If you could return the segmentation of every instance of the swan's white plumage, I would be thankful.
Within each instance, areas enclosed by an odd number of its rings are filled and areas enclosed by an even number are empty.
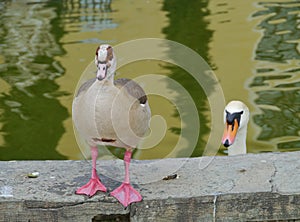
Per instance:
[[[224,110],[224,122],[226,126],[225,129],[224,135],[222,141],[223,144],[225,144],[227,138],[226,138],[225,134],[227,125],[227,121],[226,116],[227,118],[227,113],[231,114],[240,113],[240,119],[239,124],[234,140],[234,142],[228,146],[228,154],[229,156],[233,155],[246,154],[247,152],[246,143],[247,131],[247,127],[249,119],[249,115],[250,115],[248,107],[242,102],[240,101],[235,100],[230,102],[226,105],[226,106]]]

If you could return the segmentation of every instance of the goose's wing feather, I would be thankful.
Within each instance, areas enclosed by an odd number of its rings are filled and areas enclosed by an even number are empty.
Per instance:
[[[93,79],[90,79],[83,83],[80,87],[76,95],[77,98],[82,92],[83,92],[87,91],[90,87],[96,80],[96,78],[91,78]]]
[[[123,78],[119,78],[121,79],[116,79],[114,82],[115,86],[119,88],[125,87],[126,90],[128,94],[129,94],[133,97],[139,100],[140,104],[146,104],[147,100],[147,98],[146,94],[140,85],[134,81],[129,79]]]

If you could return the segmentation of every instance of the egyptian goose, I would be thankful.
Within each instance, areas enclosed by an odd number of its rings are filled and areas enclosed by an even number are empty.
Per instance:
[[[92,196],[98,191],[107,192],[106,188],[101,182],[97,174],[96,167],[96,162],[98,154],[98,150],[97,145],[106,145],[124,148],[127,149],[124,156],[125,172],[125,178],[123,183],[110,194],[126,207],[131,203],[142,201],[142,195],[130,185],[129,174],[129,166],[132,154],[132,149],[136,148],[141,139],[148,130],[151,115],[147,97],[143,89],[135,81],[123,78],[114,80],[114,76],[116,69],[116,58],[113,49],[110,45],[104,44],[98,47],[96,51],[95,62],[97,69],[96,78],[91,79],[82,84],[77,93],[73,101],[72,110],[72,116],[74,124],[80,135],[84,138],[91,148],[92,164],[92,173],[90,181],[85,185],[76,190],[76,194],[82,194]]]
[[[249,119],[249,110],[247,106],[243,102],[239,101],[230,101],[226,106],[224,110],[224,116],[225,128],[224,133],[222,139],[222,144],[226,147],[228,147],[228,154],[229,156],[233,155],[246,154],[247,152],[246,146],[247,126]]]

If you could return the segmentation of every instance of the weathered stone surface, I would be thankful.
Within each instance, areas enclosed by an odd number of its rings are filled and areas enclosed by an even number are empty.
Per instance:
[[[141,192],[144,198],[142,202],[133,204],[125,210],[113,197],[106,193],[99,193],[91,198],[74,194],[76,188],[83,185],[89,180],[91,168],[91,161],[16,161],[0,162],[0,221],[91,221],[103,220],[136,221],[259,221],[277,221],[300,220],[300,151],[291,153],[280,153],[250,154],[232,157],[216,157],[188,158],[140,161],[133,160],[131,167],[131,177],[134,187]],[[111,191],[121,184],[123,177],[123,160],[99,160],[97,168],[102,181]],[[39,172],[39,176],[35,178],[28,178],[27,175],[35,171]],[[167,175],[178,174],[176,179],[163,180]]]

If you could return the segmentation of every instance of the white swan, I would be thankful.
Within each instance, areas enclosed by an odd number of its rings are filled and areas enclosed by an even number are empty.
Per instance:
[[[224,116],[225,128],[224,133],[222,139],[222,144],[226,147],[228,147],[228,154],[229,156],[233,155],[246,154],[247,152],[246,144],[247,128],[248,123],[249,119],[249,110],[247,106],[243,102],[239,101],[230,101],[226,106],[224,110]]]
[[[106,187],[101,183],[96,171],[96,162],[98,154],[98,150],[97,145],[108,145],[127,149],[124,156],[125,170],[125,179],[121,186],[110,193],[116,198],[126,207],[131,203],[141,201],[143,197],[130,185],[129,178],[129,167],[132,151],[137,145],[149,128],[149,124],[151,115],[147,97],[144,91],[136,82],[125,78],[114,80],[114,76],[116,69],[116,57],[111,46],[104,43],[96,49],[95,63],[97,70],[96,78],[91,79],[82,84],[78,91],[76,96],[73,101],[72,112],[73,121],[76,128],[80,134],[87,141],[91,148],[92,160],[92,175],[90,181],[75,192],[81,194],[92,196],[98,191],[107,192]]]

